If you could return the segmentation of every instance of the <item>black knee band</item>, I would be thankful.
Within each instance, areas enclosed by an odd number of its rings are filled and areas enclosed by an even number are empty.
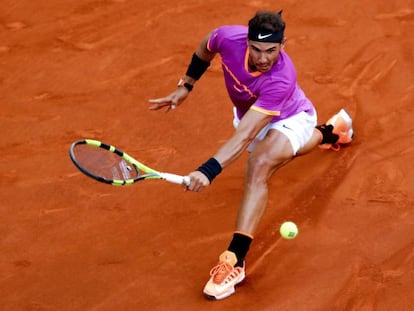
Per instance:
[[[197,170],[201,172],[209,179],[210,183],[211,183],[214,178],[219,174],[221,173],[222,169],[222,168],[219,162],[214,158],[210,158],[209,160],[200,166]]]
[[[199,80],[199,79],[204,73],[210,65],[210,62],[207,62],[201,59],[194,53],[192,57],[192,59],[189,65],[187,70],[186,75],[195,79],[195,80]]]

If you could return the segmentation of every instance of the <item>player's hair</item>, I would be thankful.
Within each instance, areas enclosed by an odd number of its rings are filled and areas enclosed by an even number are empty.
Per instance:
[[[248,23],[249,30],[253,32],[264,30],[267,30],[274,33],[277,32],[284,32],[286,25],[282,18],[282,10],[277,13],[270,11],[258,11],[253,18],[250,19]]]

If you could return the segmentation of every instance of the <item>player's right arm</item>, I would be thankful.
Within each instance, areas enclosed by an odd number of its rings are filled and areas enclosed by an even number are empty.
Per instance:
[[[189,185],[187,185],[186,189],[192,191],[202,191],[203,189],[211,184],[211,180],[226,167],[237,159],[259,133],[271,120],[273,116],[269,115],[250,109],[242,118],[233,135],[222,145],[214,156],[208,161],[207,170],[202,169],[203,165],[195,171],[188,174],[191,180]],[[213,173],[213,176],[207,177],[208,173]]]
[[[192,57],[192,59],[188,68],[185,76],[181,78],[179,84],[175,90],[167,96],[161,98],[153,99],[148,100],[151,104],[149,108],[151,110],[158,110],[166,107],[168,111],[177,107],[188,95],[192,88],[196,82],[202,75],[206,71],[208,66],[215,56],[216,54],[209,51],[207,46],[211,36],[212,32],[211,32],[202,39],[195,52]]]

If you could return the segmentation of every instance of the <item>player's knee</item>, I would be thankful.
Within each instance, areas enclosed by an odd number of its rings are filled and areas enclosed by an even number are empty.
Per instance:
[[[248,183],[254,184],[259,183],[266,183],[271,176],[277,168],[283,165],[287,159],[281,159],[283,158],[275,159],[270,159],[262,154],[257,156],[251,156],[248,161],[247,174],[247,179]]]

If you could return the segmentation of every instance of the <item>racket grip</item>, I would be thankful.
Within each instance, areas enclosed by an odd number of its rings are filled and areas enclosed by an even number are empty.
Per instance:
[[[162,173],[160,174],[163,179],[169,182],[177,184],[183,184],[188,186],[190,184],[190,180],[189,176],[184,176],[168,173]]]

